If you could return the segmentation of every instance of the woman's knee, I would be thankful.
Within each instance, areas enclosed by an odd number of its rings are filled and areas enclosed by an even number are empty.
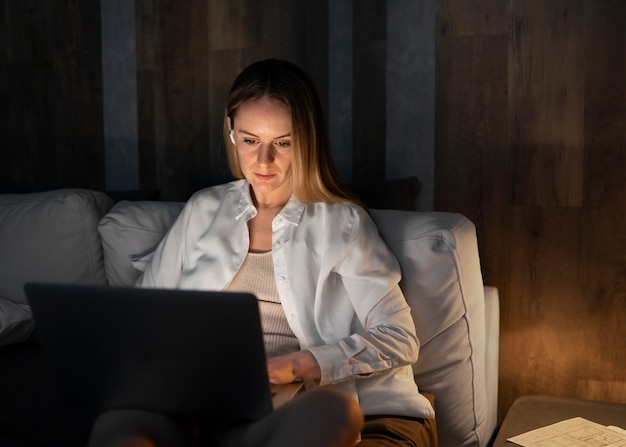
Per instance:
[[[324,446],[329,447],[352,447],[358,438],[365,419],[357,402],[345,393],[330,389],[321,388],[316,390],[303,393],[267,416],[251,424],[245,424],[234,427],[222,433],[219,440],[221,446],[266,446],[281,447],[285,446],[314,447]]]
[[[101,413],[96,420],[92,429],[89,442],[89,447],[154,447],[183,446],[190,443],[190,435],[177,421],[163,414],[139,410],[112,410]]]
[[[363,414],[359,405],[354,399],[345,393],[331,388],[322,388],[308,393],[311,400],[308,405],[316,409],[316,417],[323,418],[322,425],[327,427],[336,433],[341,433],[348,439],[355,439],[359,435],[364,423],[364,419]]]

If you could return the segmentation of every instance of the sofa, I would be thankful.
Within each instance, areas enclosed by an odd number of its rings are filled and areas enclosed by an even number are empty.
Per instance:
[[[59,394],[46,363],[45,352],[39,342],[23,287],[26,282],[37,281],[124,286],[132,285],[139,274],[132,261],[154,249],[181,210],[184,203],[141,200],[116,202],[103,192],[80,189],[61,189],[51,191],[22,194],[0,194],[0,387],[0,446],[84,446],[96,412],[66,405]],[[461,214],[452,213],[370,209],[370,213],[382,236],[399,260],[403,273],[401,286],[411,307],[421,345],[419,360],[412,366],[420,389],[435,395],[439,443],[443,447],[488,446],[497,428],[497,399],[499,332],[499,301],[497,288],[483,285],[476,233],[473,223]]]

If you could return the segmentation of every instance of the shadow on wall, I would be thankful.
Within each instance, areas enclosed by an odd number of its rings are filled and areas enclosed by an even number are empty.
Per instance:
[[[363,183],[355,183],[347,185],[349,189],[371,209],[390,209],[412,211],[416,211],[416,206],[417,198],[421,190],[421,184],[418,178],[414,176],[400,179],[369,182]]]

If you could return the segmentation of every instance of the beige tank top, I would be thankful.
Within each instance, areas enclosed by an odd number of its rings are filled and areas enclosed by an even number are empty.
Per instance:
[[[258,298],[265,347],[267,356],[272,357],[286,354],[299,350],[299,343],[289,325],[279,297],[276,285],[271,251],[262,253],[248,253],[244,263],[227,289],[227,291],[240,291],[252,293]]]

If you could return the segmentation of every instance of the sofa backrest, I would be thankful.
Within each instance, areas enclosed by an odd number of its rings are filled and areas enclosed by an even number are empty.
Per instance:
[[[100,238],[97,232],[98,223],[114,202],[104,193],[81,189],[63,189],[50,191],[24,194],[0,194],[0,297],[16,303],[27,304],[23,288],[26,281],[42,281],[93,284],[107,284],[103,266],[103,255]]]
[[[112,200],[103,193],[78,189],[64,189],[44,192],[20,194],[0,194],[0,345],[19,343],[28,339],[34,330],[32,315],[23,290],[24,283],[31,281],[41,281],[95,284],[106,284],[100,238],[96,230],[98,222],[112,204]]]
[[[121,201],[114,205],[110,212],[103,217],[98,226],[98,230],[102,239],[102,245],[105,258],[104,266],[108,283],[113,286],[133,286],[140,273],[133,265],[134,260],[153,251],[169,229],[184,206],[183,202],[129,201]]]
[[[414,367],[416,380],[421,389],[435,395],[440,446],[447,447],[483,446],[488,442],[493,428],[487,422],[487,397],[485,389],[485,326],[483,286],[474,224],[462,215],[451,213],[427,213],[385,210],[371,210],[371,215],[384,239],[399,260],[403,273],[402,288],[412,309],[418,335],[421,342],[420,356]],[[133,260],[153,251],[184,205],[176,202],[118,202],[101,221],[98,228],[102,238],[107,279],[111,285],[133,285],[140,272],[133,265]]]
[[[493,430],[488,420],[488,410],[486,388],[484,290],[474,224],[461,214],[430,212],[426,213],[385,210],[370,210],[383,238],[399,260],[403,275],[401,287],[412,310],[418,337],[421,343],[419,359],[413,366],[416,380],[421,389],[436,395],[436,414],[441,446],[482,446],[489,443]]]

